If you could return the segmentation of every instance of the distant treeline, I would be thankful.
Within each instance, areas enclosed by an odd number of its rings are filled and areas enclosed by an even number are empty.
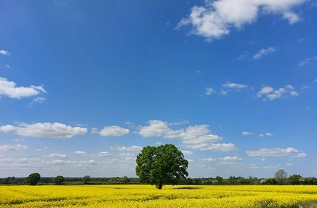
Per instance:
[[[283,183],[278,182],[275,178],[267,178],[247,177],[249,178],[230,176],[229,178],[225,179],[219,176],[212,178],[188,178],[184,180],[179,181],[178,185],[262,185],[260,184],[267,185],[290,184],[291,185],[317,185],[317,178],[311,177],[304,178],[297,174],[289,176]],[[140,184],[139,178],[129,177],[89,177],[89,180],[87,182],[87,176],[83,177],[64,177],[63,185],[73,185],[88,184],[92,185],[105,184]],[[26,184],[26,177],[8,177],[6,178],[0,178],[0,184]],[[56,177],[41,177],[37,185],[54,184],[53,180]]]

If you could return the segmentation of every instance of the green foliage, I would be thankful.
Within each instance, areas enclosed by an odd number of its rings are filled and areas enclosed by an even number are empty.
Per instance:
[[[64,177],[59,175],[60,176],[56,176],[53,180],[53,183],[56,185],[60,185],[64,183]]]
[[[288,181],[289,184],[296,185],[302,184],[304,181],[304,180],[301,175],[296,174],[292,174],[294,175],[289,176]]]
[[[84,184],[88,184],[89,180],[90,182],[90,177],[91,176],[88,175],[84,176],[82,180],[83,180]]]
[[[141,152],[137,157],[136,161],[137,165],[136,170],[136,175],[139,176],[141,182],[145,183],[149,183],[156,186],[158,189],[162,189],[163,184],[177,184],[180,180],[184,180],[188,175],[186,170],[188,166],[188,161],[184,157],[183,153],[176,148],[173,144],[167,144],[156,147],[150,146],[144,147]]]
[[[28,183],[31,185],[36,185],[39,181],[41,177],[39,173],[34,173],[30,174],[25,180],[27,184]]]
[[[274,177],[278,184],[285,184],[287,182],[288,174],[282,169],[278,170],[275,174]]]

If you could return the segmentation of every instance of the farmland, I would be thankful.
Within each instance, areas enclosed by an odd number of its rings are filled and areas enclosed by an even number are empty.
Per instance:
[[[310,207],[317,202],[317,186],[290,186],[292,185],[278,186],[255,185],[251,186],[245,185],[223,186],[219,185],[211,186],[202,185],[188,186],[164,186],[162,190],[157,190],[154,186],[146,185],[99,185],[55,186],[51,185],[35,186],[19,186],[11,185],[9,186],[0,186],[0,207],[32,207],[36,208],[41,207],[121,207],[202,207],[297,207]]]

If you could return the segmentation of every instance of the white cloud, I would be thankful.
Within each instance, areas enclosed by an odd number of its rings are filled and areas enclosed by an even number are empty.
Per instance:
[[[223,88],[221,88],[218,90],[212,89],[214,88],[206,87],[205,90],[205,95],[209,96],[210,95],[217,93],[220,95],[226,96],[229,93],[233,91],[239,91],[248,87],[248,85],[240,84],[231,82],[227,82],[223,84],[222,85]]]
[[[14,165],[24,164],[28,163],[28,159],[26,158],[17,158],[19,159],[13,158],[5,158],[1,159],[0,157],[0,162],[3,163],[8,163],[11,165],[9,166]]]
[[[191,13],[187,17],[182,19],[177,25],[176,29],[188,25],[193,25],[192,33],[198,35],[205,37],[208,40],[218,39],[229,34],[232,29],[239,29],[248,24],[254,23],[260,15],[279,14],[291,24],[292,24],[300,20],[299,16],[292,12],[293,7],[303,4],[306,0],[234,0],[217,0],[213,1],[204,1],[206,2],[204,6],[195,6],[191,8]]]
[[[0,146],[0,151],[15,151],[24,150],[28,150],[29,148],[29,146],[24,146],[19,144],[17,145],[4,145]]]
[[[284,87],[280,88],[276,90],[273,88],[269,86],[265,86],[257,93],[257,97],[261,98],[262,96],[264,101],[268,99],[268,100],[272,100],[280,98],[284,98],[292,96],[298,96],[299,94],[297,93],[292,85],[287,85]]]
[[[63,159],[67,158],[67,155],[63,154],[55,153],[53,153],[48,156],[48,157],[52,158]]]
[[[302,67],[311,63],[312,62],[317,61],[317,56],[312,57],[308,58],[307,58],[302,61],[298,64],[301,68]]]
[[[202,125],[190,126],[184,129],[172,130],[166,122],[158,120],[150,120],[148,126],[141,126],[138,133],[144,137],[161,137],[167,139],[181,139],[183,144],[187,145],[187,147],[194,149],[210,150],[221,151],[230,151],[236,148],[233,144],[212,144],[221,140],[224,139],[217,135],[211,133],[208,125]],[[204,147],[200,148],[199,145],[204,145]]]
[[[241,134],[244,136],[249,136],[254,134],[251,132],[243,131]]]
[[[38,97],[40,96],[33,98],[33,102],[38,103],[42,103],[47,99],[43,97]]]
[[[59,165],[72,164],[72,161],[64,160],[60,159],[56,159],[52,161],[52,164]]]
[[[181,151],[185,156],[190,155],[194,154],[193,153],[192,151],[188,151],[185,150]]]
[[[308,155],[305,153],[300,153],[295,156],[298,158],[306,157]]]
[[[300,21],[301,19],[298,15],[290,11],[287,12],[286,11],[283,15],[283,18],[287,20],[288,20],[289,24],[293,24]]]
[[[268,132],[266,132],[265,135],[270,137],[274,135],[273,134]]]
[[[205,158],[202,160],[206,161],[211,162],[217,161],[217,159],[211,158]]]
[[[237,156],[226,156],[228,157],[220,158],[220,160],[225,161],[236,161],[241,160],[243,159]]]
[[[109,153],[107,152],[100,152],[97,154],[101,157],[109,156]]]
[[[37,137],[58,138],[70,138],[77,135],[83,135],[87,133],[87,129],[85,128],[77,127],[73,127],[60,123],[57,122],[53,123],[40,123],[30,124],[22,123],[17,126],[8,125],[4,126],[0,126],[0,132],[10,133],[14,133],[20,136],[31,137]]]
[[[215,142],[222,140],[222,138],[217,135],[208,134],[210,135],[205,135],[193,138],[188,139],[184,139],[183,142],[185,144],[196,144],[210,142],[212,143]]]
[[[80,150],[76,151],[75,150],[75,154],[80,155],[87,155],[87,152],[83,151],[78,151]]]
[[[169,123],[168,125],[171,126],[177,126],[187,124],[190,122],[186,120],[182,120],[184,121],[178,121]]]
[[[257,60],[263,57],[264,56],[266,56],[274,52],[275,52],[275,48],[273,47],[267,47],[269,48],[259,50],[253,57],[254,60]]]
[[[16,83],[15,83],[12,81],[8,81],[6,78],[0,77],[0,97],[1,95],[16,99],[20,99],[24,97],[29,97],[36,96],[42,93],[46,93],[46,91],[43,86],[36,86],[32,85],[29,87],[16,87]]]
[[[258,150],[251,151],[247,151],[248,156],[257,157],[273,157],[286,156],[294,154],[302,156],[306,156],[306,154],[296,149],[291,147],[286,147],[288,148],[262,148]]]
[[[111,148],[111,149],[119,151],[138,151],[142,150],[142,147],[138,146],[127,146],[129,147],[123,146],[114,146],[112,147]]]
[[[205,90],[205,95],[207,95],[208,96],[213,94],[217,92],[217,91],[210,87],[206,87]]]
[[[203,150],[218,151],[222,151],[226,152],[229,151],[233,151],[237,149],[235,145],[231,143],[215,143],[217,144],[211,143],[204,143],[200,144],[196,144],[187,146],[189,148]]]
[[[151,120],[147,123],[149,123],[149,126],[141,126],[139,132],[139,134],[143,137],[159,137],[163,136],[168,132],[173,131],[167,126],[169,125],[165,122],[158,120]]]
[[[229,88],[237,90],[242,89],[247,87],[247,85],[240,84],[229,82],[226,83],[222,85],[222,86],[226,88]]]
[[[7,56],[11,54],[9,52],[4,50],[0,50],[0,55],[4,55]]]
[[[122,136],[128,134],[129,134],[129,129],[127,129],[117,126],[109,126],[105,127],[98,133],[102,136]]]

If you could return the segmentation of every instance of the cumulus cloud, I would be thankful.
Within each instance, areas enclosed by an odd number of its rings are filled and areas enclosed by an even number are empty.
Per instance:
[[[269,48],[259,50],[253,57],[254,60],[257,60],[263,57],[264,56],[266,56],[274,52],[275,52],[275,48],[273,47],[267,47]]]
[[[26,146],[18,144],[19,145],[4,145],[0,146],[0,151],[15,151],[24,150],[28,150],[29,148],[29,146]]]
[[[275,90],[275,89],[269,86],[265,86],[257,93],[257,97],[262,98],[265,102],[268,98],[268,100],[274,100],[280,98],[284,98],[292,96],[298,96],[299,94],[297,93],[292,85],[286,85],[286,86]]]
[[[142,147],[138,146],[127,146],[129,147],[123,146],[114,146],[112,147],[111,148],[111,149],[119,151],[138,151],[142,150]]]
[[[29,97],[36,96],[42,93],[46,93],[46,91],[43,86],[36,86],[32,85],[29,87],[16,87],[16,83],[15,83],[12,81],[8,81],[6,78],[0,77],[0,96],[6,96],[15,99],[20,99],[25,97]]]
[[[0,55],[4,55],[7,56],[11,54],[9,52],[4,50],[0,50]]]
[[[128,134],[129,134],[129,129],[127,129],[117,126],[106,126],[108,127],[104,127],[99,133],[99,135],[104,136],[122,136]]]
[[[10,125],[0,126],[0,132],[9,133],[14,133],[20,136],[31,137],[37,137],[44,138],[42,137],[53,138],[70,138],[77,135],[83,135],[87,133],[87,129],[85,128],[77,127],[73,127],[60,123],[56,122],[54,123],[40,123],[30,124],[22,123],[17,126]]]
[[[233,0],[219,0],[211,1],[207,0],[204,6],[195,6],[191,8],[190,14],[179,22],[176,28],[179,28],[188,25],[193,25],[192,33],[198,35],[205,37],[208,40],[218,39],[229,34],[232,29],[238,29],[242,28],[246,25],[254,23],[260,15],[276,14],[281,15],[283,19],[287,20],[291,25],[299,21],[300,17],[292,11],[293,7],[303,4],[306,0]]]
[[[161,137],[161,136],[165,137],[165,135],[172,131],[170,128],[169,128],[167,123],[159,120],[150,120],[148,123],[150,124],[147,126],[141,126],[141,127],[138,133],[143,137]]]
[[[306,154],[296,149],[291,147],[286,147],[288,148],[262,148],[258,150],[249,151],[245,152],[249,155],[247,156],[258,157],[277,157],[293,155],[298,156],[298,155],[302,156],[306,156]]]
[[[232,144],[214,144],[214,143],[222,140],[223,138],[217,135],[211,133],[208,125],[202,125],[190,126],[186,128],[182,129],[174,130],[169,127],[168,123],[163,121],[157,120],[150,120],[148,126],[143,126],[139,127],[139,134],[143,137],[161,137],[167,139],[181,139],[183,144],[187,146],[186,147],[194,149],[210,150],[221,151],[229,151],[235,149],[235,146]],[[205,146],[199,146],[203,144]]]
[[[190,14],[179,22],[176,28],[179,28],[188,25],[193,25],[192,33],[198,35],[205,37],[208,41],[218,39],[229,34],[232,29],[239,29],[247,25],[255,22],[260,15],[278,14],[282,16],[282,19],[287,20],[291,25],[299,21],[300,17],[292,11],[293,7],[303,4],[306,0],[285,0],[281,1],[269,0],[219,0],[213,1],[207,0],[205,6],[195,6],[191,8]]]

